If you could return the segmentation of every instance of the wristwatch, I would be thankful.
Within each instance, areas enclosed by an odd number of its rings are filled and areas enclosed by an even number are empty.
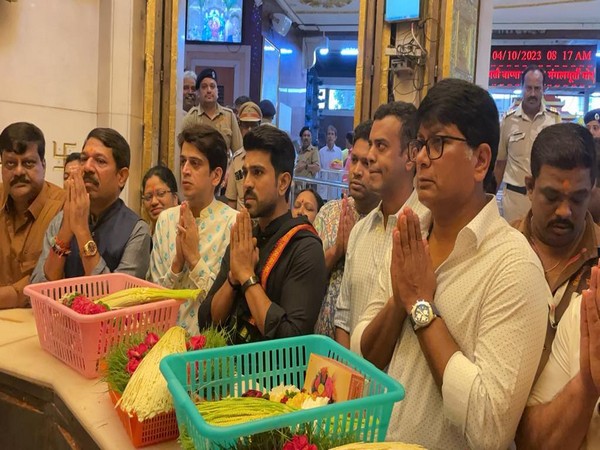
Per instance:
[[[411,310],[410,319],[412,324],[415,331],[419,329],[424,328],[430,325],[436,317],[440,317],[438,312],[434,305],[428,302],[423,299],[419,299],[413,306]]]
[[[83,247],[82,252],[84,256],[91,257],[97,254],[97,247],[96,243],[92,240],[90,240],[85,243]]]
[[[259,284],[260,280],[259,279],[256,275],[252,275],[250,278],[241,285],[241,289],[242,293],[245,293],[247,289],[256,284]]]

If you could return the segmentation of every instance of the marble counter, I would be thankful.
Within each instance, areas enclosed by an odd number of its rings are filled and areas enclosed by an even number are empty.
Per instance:
[[[83,428],[98,446],[103,449],[130,449],[134,448],[114,409],[107,392],[107,385],[99,379],[89,380],[40,348],[32,312],[28,309],[0,311],[0,371],[17,379],[53,390]],[[161,444],[145,447],[147,449],[166,450],[180,448],[175,440]]]

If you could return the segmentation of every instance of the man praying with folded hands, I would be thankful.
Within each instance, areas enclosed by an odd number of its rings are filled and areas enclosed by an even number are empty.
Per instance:
[[[235,225],[231,229],[230,243],[223,259],[219,273],[206,299],[199,307],[199,328],[213,324],[225,326],[233,330],[231,337],[232,344],[309,334],[313,332],[327,284],[327,275],[321,241],[312,226],[304,216],[292,218],[288,205],[295,155],[293,144],[287,134],[274,127],[257,127],[244,137],[245,158],[243,167],[244,181],[244,209],[238,214]],[[251,219],[257,219],[258,225],[253,228]]]
[[[141,278],[145,277],[148,267],[151,240],[148,225],[118,197],[128,179],[130,159],[130,147],[124,138],[115,130],[108,128],[96,128],[90,132],[85,141],[81,156],[81,170],[73,170],[65,183],[67,195],[63,210],[52,220],[46,231],[41,255],[32,276],[32,282],[38,282],[115,272],[125,273]]]

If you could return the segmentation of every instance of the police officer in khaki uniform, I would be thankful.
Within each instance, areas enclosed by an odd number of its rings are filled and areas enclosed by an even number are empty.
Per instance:
[[[207,68],[200,73],[196,81],[196,88],[200,102],[198,106],[191,108],[183,120],[183,128],[192,124],[202,124],[211,126],[218,130],[223,136],[230,151],[234,152],[242,147],[242,138],[235,114],[231,109],[222,106],[217,103],[218,98],[217,75],[213,69]]]
[[[229,171],[226,192],[227,204],[232,208],[239,210],[244,206],[244,202],[243,198],[244,194],[243,185],[244,178],[242,169],[246,153],[243,147],[234,153]],[[255,103],[248,101],[240,106],[238,110],[238,117],[242,138],[250,131],[261,124],[262,114],[259,106]]]
[[[506,184],[503,191],[502,206],[504,218],[510,223],[523,217],[527,214],[531,206],[525,185],[525,177],[530,175],[530,156],[533,142],[542,129],[551,125],[561,122],[560,114],[554,109],[546,107],[543,101],[545,74],[538,66],[530,66],[521,74],[523,97],[519,106],[509,111],[505,116],[501,125],[500,139],[496,164],[494,172],[498,187],[503,180]]]
[[[584,122],[586,126],[594,138],[600,138],[600,109],[594,109],[596,110],[591,110],[586,113],[584,117]]]

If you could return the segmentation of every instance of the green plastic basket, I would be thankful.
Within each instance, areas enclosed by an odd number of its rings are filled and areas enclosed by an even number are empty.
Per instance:
[[[174,399],[177,418],[180,430],[184,427],[197,449],[214,449],[219,446],[228,447],[233,446],[238,438],[266,431],[297,426],[310,423],[319,434],[351,436],[354,441],[373,442],[384,441],[394,403],[404,398],[404,389],[402,385],[367,361],[328,338],[317,334],[241,345],[169,355],[161,361],[160,368],[168,383],[168,387]],[[249,389],[257,387],[268,390],[283,383],[295,385],[302,388],[309,359],[311,352],[338,360],[364,375],[366,382],[365,395],[361,398],[225,427],[219,427],[207,424],[197,410],[191,398],[198,396],[211,400],[229,396],[238,396]]]

